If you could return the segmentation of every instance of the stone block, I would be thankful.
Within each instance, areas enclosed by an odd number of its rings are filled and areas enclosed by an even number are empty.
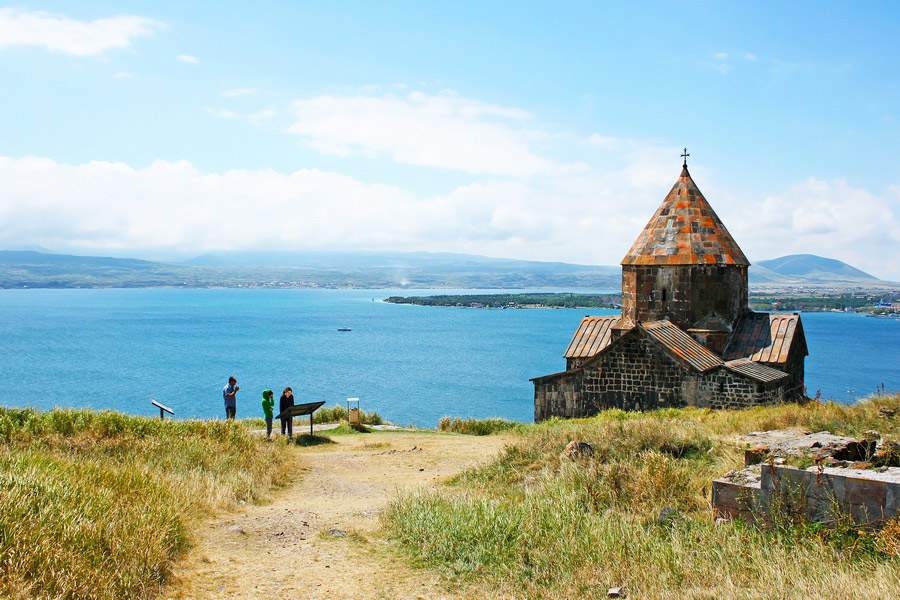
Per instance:
[[[858,478],[848,478],[846,482],[846,498],[849,503],[874,507],[884,507],[887,499],[887,482]]]

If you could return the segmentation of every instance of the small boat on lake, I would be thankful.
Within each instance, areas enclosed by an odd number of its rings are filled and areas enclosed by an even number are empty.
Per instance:
[[[339,330],[337,331],[352,331],[352,329],[348,327],[342,327],[337,329]]]

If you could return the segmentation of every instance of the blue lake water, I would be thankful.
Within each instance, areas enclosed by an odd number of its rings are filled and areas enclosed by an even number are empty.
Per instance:
[[[586,310],[484,310],[393,305],[379,301],[391,295],[451,293],[455,290],[241,290],[114,289],[110,290],[0,290],[0,404],[10,406],[110,408],[134,414],[156,415],[150,397],[172,407],[179,418],[223,418],[222,388],[230,374],[239,379],[238,417],[260,416],[261,389],[292,386],[301,401],[323,400],[331,404],[359,396],[364,409],[377,411],[392,422],[433,426],[442,415],[483,417],[498,416],[524,421],[532,420],[533,387],[528,378],[564,370],[563,350]],[[810,353],[806,363],[806,383],[810,397],[819,389],[824,397],[844,401],[873,393],[883,384],[889,390],[900,390],[900,320],[839,313],[804,313],[803,321]],[[614,311],[589,311],[593,314],[610,314]]]

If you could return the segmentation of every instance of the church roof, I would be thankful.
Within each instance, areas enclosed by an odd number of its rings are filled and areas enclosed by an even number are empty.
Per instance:
[[[722,365],[723,361],[719,357],[674,324],[666,320],[641,323],[641,327],[652,337],[696,369],[702,372]]]
[[[564,354],[564,358],[587,358],[595,355],[609,344],[611,339],[611,326],[621,319],[620,314],[611,316],[586,316],[581,322]]]
[[[704,197],[692,179],[685,165],[679,178],[621,262],[622,265],[734,265],[749,266],[749,262],[731,235]]]
[[[723,358],[728,361],[740,358],[747,358],[753,361],[767,363],[786,363],[793,344],[802,344],[802,352],[806,355],[805,339],[799,313],[749,313],[741,318],[737,324],[724,352]]]
[[[724,366],[730,370],[760,382],[773,382],[788,377],[788,373],[767,366],[750,360],[745,358],[725,362]]]

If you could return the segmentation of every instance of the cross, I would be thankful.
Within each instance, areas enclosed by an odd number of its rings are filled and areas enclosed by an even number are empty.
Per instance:
[[[686,169],[686,158],[691,155],[687,152],[687,148],[685,147],[682,154],[681,155],[684,159],[684,163],[683,165]]]

